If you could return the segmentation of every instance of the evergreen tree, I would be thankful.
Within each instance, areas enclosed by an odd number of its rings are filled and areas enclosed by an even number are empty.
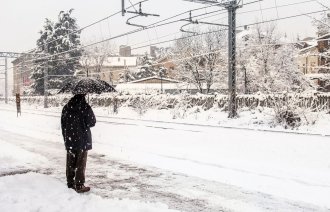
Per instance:
[[[319,19],[316,19],[312,22],[313,24],[317,29],[317,36],[322,36],[326,34],[330,33],[330,13],[323,13]]]
[[[31,86],[32,90],[37,94],[39,94],[43,95],[44,91],[44,74],[47,68],[46,63],[47,63],[47,59],[38,59],[34,61],[34,65],[30,78],[34,80],[34,81]],[[53,22],[46,18],[45,23],[43,27],[43,30],[38,33],[40,33],[40,37],[37,41],[37,48],[34,53],[44,54],[49,51],[47,50],[46,52],[44,43],[48,42],[52,36],[54,28],[54,26]]]
[[[73,9],[66,12],[62,11],[58,14],[58,19],[56,23],[54,23],[47,18],[42,31],[40,31],[40,37],[37,41],[37,48],[36,53],[50,55],[53,57],[36,60],[34,66],[31,78],[35,81],[31,86],[36,94],[40,94],[43,95],[44,91],[44,74],[47,70],[49,76],[50,74],[48,88],[51,89],[57,89],[61,87],[63,80],[67,79],[69,75],[73,75],[75,71],[79,66],[79,62],[82,52],[79,48],[81,46],[80,39],[80,31],[77,31],[78,27],[75,18],[71,17]],[[67,75],[65,76],[59,76],[61,75]]]

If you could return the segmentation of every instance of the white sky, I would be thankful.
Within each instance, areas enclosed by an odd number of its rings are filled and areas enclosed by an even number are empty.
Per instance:
[[[0,51],[10,51],[19,52],[26,51],[35,47],[35,43],[39,36],[38,32],[41,30],[46,18],[56,21],[58,13],[62,10],[67,10],[74,8],[73,16],[77,19],[78,24],[81,28],[120,10],[121,10],[121,0],[31,0],[27,1],[19,0],[2,0],[0,8],[0,24],[1,28],[0,41]],[[280,17],[284,17],[303,13],[316,11],[324,9],[316,0],[311,2],[285,7],[279,7],[283,5],[299,2],[304,2],[309,0],[264,0],[260,3],[256,3],[245,6],[237,11],[239,13],[250,10],[258,10],[252,13],[238,14],[237,21],[237,26],[264,20],[268,20]],[[164,19],[171,16],[194,8],[202,7],[205,5],[179,0],[150,0],[144,3],[142,8],[144,12],[155,13],[162,15],[158,18],[146,17],[137,18],[134,22],[145,25]],[[145,42],[141,45],[147,45],[156,42],[169,39],[180,36],[180,27],[186,22],[182,22],[148,30],[118,39],[112,41],[117,46],[124,44],[133,46],[138,43]],[[92,42],[120,34],[138,28],[124,24],[130,15],[128,14],[124,17],[118,15],[83,31],[81,35],[84,42]],[[278,30],[283,33],[286,33],[289,39],[295,39],[299,33],[301,38],[315,35],[315,30],[312,26],[310,17],[304,16],[283,21],[277,21]],[[225,13],[202,21],[206,21],[226,24],[227,20]],[[216,6],[199,12],[193,12],[193,16],[204,12],[216,10]],[[317,0],[320,2],[330,7],[330,0]],[[274,7],[277,2],[278,10],[274,9],[265,10],[265,8]],[[140,53],[146,51],[146,49],[142,49],[132,53]],[[0,94],[4,83],[0,79]],[[256,0],[244,0],[244,3],[252,2]],[[189,14],[178,17],[180,18],[187,18]],[[131,0],[132,4],[138,2],[138,0]],[[197,25],[197,27],[205,28],[205,25]],[[319,14],[314,14],[313,17],[319,17]],[[129,5],[129,0],[126,0],[126,5]],[[167,37],[161,38],[166,35]]]
[[[38,31],[42,29],[42,26],[46,17],[56,21],[59,11],[74,8],[73,16],[77,18],[79,26],[82,27],[107,16],[121,9],[121,0],[52,0],[31,0],[27,1],[17,0],[5,0],[1,2],[0,13],[0,24],[2,28],[0,38],[0,51],[25,51],[34,47],[38,36]],[[147,24],[193,8],[202,7],[202,4],[187,2],[180,0],[150,0],[144,4],[143,9],[147,12],[160,14],[161,18],[148,18],[142,17],[135,20],[142,24]],[[89,40],[98,40],[103,37],[106,38],[129,30],[136,29],[136,27],[126,26],[125,22],[129,14],[125,17],[119,15],[90,28],[82,33],[83,38]],[[303,37],[309,35],[314,35],[314,31],[310,23],[311,19],[307,17],[300,17],[284,21],[278,21],[278,28],[282,31],[286,31],[288,35],[295,37],[298,33]],[[176,33],[183,24],[174,24],[169,27],[163,27],[156,30],[148,30],[148,33],[144,32],[133,35],[121,40],[116,40],[117,45],[123,43],[128,44],[132,44],[136,41],[147,41],[169,33]],[[238,15],[238,25],[255,22],[257,20],[267,20],[278,17],[275,8],[270,10],[258,11],[251,13]],[[283,8],[278,8],[279,17],[283,17],[300,13],[320,10],[322,7],[316,1]],[[302,2],[307,0],[265,0],[263,2],[245,6],[244,8],[239,9],[238,13],[248,10],[264,8],[275,6],[276,1],[278,6],[290,3]],[[222,14],[217,17],[210,18],[209,21],[226,16],[226,14]],[[329,0],[319,0],[324,4],[330,6]],[[255,0],[245,0],[246,4]],[[134,3],[139,2],[136,0],[130,0]],[[224,18],[222,23],[226,23],[226,18]],[[126,0],[128,6],[130,1]],[[212,10],[217,9],[213,6]],[[184,15],[179,18],[184,18]]]

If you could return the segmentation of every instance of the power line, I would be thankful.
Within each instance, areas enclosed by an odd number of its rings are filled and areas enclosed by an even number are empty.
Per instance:
[[[264,20],[262,7],[261,6],[261,2],[259,0],[259,8],[262,20],[263,21]]]
[[[101,22],[110,18],[119,14],[121,14],[121,11],[117,11],[119,12],[116,12],[106,17],[92,23],[85,26],[81,28],[68,33],[66,36],[68,36],[75,33],[80,32],[88,28]],[[59,40],[63,38],[58,38],[47,42],[44,44],[42,45],[47,45],[54,42]],[[137,3],[133,5],[126,8],[127,9],[129,9],[134,6],[140,3]],[[38,47],[31,49],[26,52],[29,52],[37,49]],[[148,0],[142,0],[141,2],[150,1]]]
[[[330,9],[330,7],[327,6],[322,3],[318,0],[316,0],[317,2],[318,3],[322,6],[328,9],[329,11]]]
[[[60,55],[64,54],[89,47],[112,40],[128,35],[133,34],[152,28],[154,28],[167,25],[178,22],[182,21],[182,19],[178,19],[170,22],[168,22],[161,24],[156,25],[154,24],[164,22],[163,20],[149,25],[143,28],[138,29],[127,32],[119,35],[115,36],[96,42],[83,46],[72,49],[62,52],[55,54],[42,57],[38,58],[38,60],[45,59]],[[169,20],[169,18],[168,18],[164,20]],[[32,61],[36,61],[34,60],[30,60]],[[26,61],[26,62],[30,62],[30,61]],[[197,10],[199,10],[198,9],[194,9]],[[204,6],[203,8],[205,8]],[[198,8],[200,9],[202,8]]]
[[[289,16],[281,18],[269,20],[267,21],[258,22],[249,24],[242,25],[237,27],[238,28],[246,26],[258,25],[259,24],[271,22],[293,18],[310,14],[321,13],[319,12],[323,12],[326,10],[320,10],[322,11],[317,11],[306,13],[301,14],[297,15]],[[196,34],[198,35],[193,35],[182,38],[171,39],[169,40],[156,43],[150,44],[153,45],[155,45],[170,42],[174,41],[188,38],[212,33],[216,32],[218,31],[209,31],[211,32],[207,32]],[[146,45],[147,46],[142,46],[134,48],[133,47],[133,51],[135,49],[143,48],[151,45]],[[31,61],[33,61],[41,59],[46,59],[44,58],[40,58],[36,59]],[[27,62],[31,62],[29,61],[24,61]],[[101,42],[96,42],[98,43],[102,42],[100,41]],[[61,54],[63,53],[58,53]],[[90,44],[89,46],[91,46]]]
[[[276,8],[277,18],[279,18],[278,6],[277,5],[277,0],[274,0],[275,6]]]
[[[317,11],[311,12],[301,14],[293,15],[292,16],[288,16],[281,18],[274,19],[258,22],[250,24],[247,24],[246,26],[258,25],[259,24],[272,22],[276,21],[289,19],[302,16],[313,14],[319,13],[327,11],[328,10],[321,10]],[[246,25],[244,25],[243,25],[240,27],[245,26]]]
[[[218,53],[223,51],[223,48],[212,51],[209,51],[196,55],[183,58],[175,59],[164,62],[152,64],[151,66],[156,66],[163,65],[169,62],[177,62],[185,60],[203,56],[214,53]],[[245,46],[246,45],[240,46],[236,47],[238,48],[245,48],[249,47],[249,48],[253,47],[268,46],[289,45],[298,44],[296,43],[298,42],[294,42],[290,43],[283,43],[265,44],[261,44]],[[109,73],[120,72],[124,70],[127,70],[127,68],[124,68],[120,69],[114,70],[99,72],[93,74],[96,75],[105,73]],[[72,75],[51,75],[51,77],[70,77],[68,76],[72,77]],[[330,39],[321,39],[317,41],[329,41]],[[317,66],[319,67],[311,66],[309,67],[316,68],[321,68],[324,66]],[[42,77],[37,79],[39,79],[39,80],[44,78],[46,77]],[[188,37],[192,37],[194,36],[190,36]],[[317,55],[315,56],[319,56],[321,55]],[[17,85],[19,84],[14,84]],[[306,65],[305,67],[307,67]]]
[[[144,29],[134,30],[127,33],[122,34],[117,36],[106,39],[84,46],[77,48],[72,49],[68,51],[63,52],[53,55],[40,58],[34,60],[26,61],[24,62],[28,62],[37,60],[44,59],[59,55],[74,51],[75,50],[86,48],[101,43],[114,39],[130,34],[145,30],[145,29],[162,26],[165,25],[180,21],[182,20],[180,19],[175,21],[164,23],[166,24],[162,24],[151,27],[147,27]],[[287,19],[301,16],[305,15],[318,13],[323,12],[328,10],[320,10],[322,11],[317,11],[306,13],[290,16],[285,17],[271,20],[248,24],[242,25],[244,26],[248,26],[255,25],[259,24],[264,23]],[[176,39],[171,39],[171,40],[160,42],[163,43],[173,41]],[[238,28],[241,27],[243,26],[239,26]],[[304,1],[303,3],[305,3]],[[160,22],[162,22],[161,20]],[[152,23],[151,25],[153,25]]]
[[[159,24],[160,23],[169,20],[187,13],[187,12],[191,11],[195,11],[211,7],[216,5],[218,4],[214,4],[210,5],[183,12],[165,19],[158,21],[147,26],[146,29],[156,27],[158,27],[174,23],[180,21],[181,21],[181,19],[170,22],[165,23],[165,24]],[[109,39],[102,40],[99,42],[93,43],[89,45],[84,46],[69,50],[69,51],[59,53],[55,55],[51,55],[54,56],[61,54],[64,54],[70,52],[74,50],[82,49],[87,47],[111,40],[127,35],[135,33],[141,31],[145,30],[143,29],[138,29],[120,35],[108,38]],[[80,29],[80,31],[98,23],[104,20],[108,19],[108,18],[120,13],[121,12],[117,12],[107,17],[88,25]],[[285,5],[281,5],[280,7],[288,6],[305,3],[313,1],[316,1],[314,0],[311,0],[307,1],[296,3],[289,4]],[[257,10],[252,10],[254,11],[250,11],[239,13],[240,14],[251,12],[255,12]],[[192,16],[193,18],[195,17],[199,17],[205,14],[200,15]],[[214,11],[212,12],[206,13],[206,14],[210,14],[214,12],[216,11]],[[47,58],[52,56],[48,56],[44,58]],[[159,25],[154,25],[158,23]],[[269,9],[271,8],[267,8],[265,9]],[[148,0],[144,0],[146,1]]]

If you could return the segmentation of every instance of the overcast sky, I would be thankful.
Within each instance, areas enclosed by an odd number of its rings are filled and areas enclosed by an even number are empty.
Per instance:
[[[118,11],[121,9],[121,0],[31,0],[27,1],[19,0],[2,0],[0,10],[0,24],[1,28],[0,43],[0,51],[25,51],[34,47],[38,37],[38,33],[42,28],[45,17],[55,21],[59,11],[74,8],[73,16],[77,19],[78,25],[82,27]],[[257,21],[265,20],[308,12],[316,11],[323,8],[316,1],[287,7],[279,7],[284,4],[307,1],[305,0],[265,0],[262,2],[244,6],[238,13],[254,9],[259,11],[238,15],[238,25],[250,23]],[[188,2],[181,0],[150,0],[143,5],[143,11],[162,15],[158,18],[148,18],[142,17],[135,20],[141,24],[147,24],[193,8],[202,7],[202,4]],[[118,15],[81,33],[84,40],[96,40],[119,34],[136,28],[125,24],[128,15],[125,17]],[[311,19],[307,17],[300,17],[284,21],[279,21],[277,24],[280,31],[287,32],[288,36],[295,37],[298,33],[303,37],[309,35],[314,35],[314,30],[310,23]],[[180,23],[132,35],[123,39],[116,40],[119,46],[122,41],[126,44],[133,44],[139,42],[151,40],[164,35],[178,32],[182,23]],[[226,14],[222,14],[217,17],[208,18],[209,21],[213,20],[226,22]],[[278,16],[276,9],[264,10],[266,8],[275,6],[276,2],[278,6]],[[330,6],[330,0],[319,0],[324,4]],[[245,3],[255,1],[253,0],[244,0]],[[213,7],[207,11],[212,11],[218,8]],[[131,0],[132,4],[138,2],[137,0]],[[126,0],[128,6],[130,0]],[[221,20],[216,20],[220,18],[225,18]]]
[[[39,35],[38,33],[42,28],[46,17],[56,22],[58,13],[62,10],[67,10],[74,8],[73,16],[77,19],[78,27],[83,27],[93,22],[103,18],[121,10],[121,0],[31,0],[27,1],[21,0],[2,0],[0,7],[0,24],[1,28],[0,41],[0,52],[5,51],[22,52],[34,48]],[[237,25],[249,24],[258,21],[274,19],[303,13],[316,11],[324,9],[317,1],[299,0],[264,0],[260,3],[256,3],[245,6],[238,10]],[[202,7],[205,5],[179,0],[150,0],[144,3],[142,8],[144,12],[159,14],[160,18],[142,17],[138,18],[133,21],[142,25],[147,25],[154,22],[191,9]],[[131,45],[134,47],[165,40],[180,36],[180,28],[184,23],[182,22],[154,29],[149,29],[139,33],[113,40],[113,43],[118,46],[122,44]],[[81,35],[84,43],[92,42],[113,36],[132,30],[136,29],[136,27],[126,25],[125,22],[130,15],[128,14],[124,17],[118,15],[100,23],[83,31]],[[295,39],[299,33],[301,38],[315,35],[315,29],[311,24],[312,18],[305,16],[276,22],[279,33],[286,33],[289,39]],[[226,12],[202,21],[225,23],[227,22]],[[193,15],[216,10],[222,8],[212,7],[198,12],[193,12]],[[330,7],[330,0],[317,0],[320,2]],[[306,2],[301,4],[283,7],[281,6],[298,2]],[[244,0],[245,4],[256,0]],[[278,9],[266,9],[277,5]],[[179,18],[187,18],[189,14],[178,17]],[[256,10],[254,12],[244,13],[244,11]],[[132,4],[138,2],[138,0],[131,0]],[[3,83],[3,79],[0,83],[0,90]],[[129,0],[126,0],[126,5],[129,5]],[[316,13],[313,17],[320,17]],[[203,28],[203,26],[193,26]]]

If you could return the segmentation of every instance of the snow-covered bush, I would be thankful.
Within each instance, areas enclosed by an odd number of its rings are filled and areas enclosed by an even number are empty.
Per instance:
[[[184,94],[179,95],[179,97],[175,103],[171,113],[172,114],[172,118],[175,119],[179,118],[182,119],[186,117],[187,116],[187,112],[190,107],[190,99],[188,94],[186,93],[182,93]]]
[[[272,99],[273,101],[273,106],[275,117],[275,124],[279,124],[286,128],[292,128],[290,129],[296,128],[302,125],[314,125],[320,116],[321,111],[324,111],[325,107],[327,103],[323,103],[319,100],[322,99],[316,95],[310,96],[307,98],[299,94],[292,94],[284,93],[281,95],[273,95]]]
[[[138,113],[138,114],[142,116],[144,114],[151,108],[155,105],[153,100],[152,96],[145,95],[141,95],[136,98],[133,98],[131,102],[129,103],[131,107],[133,107]]]

